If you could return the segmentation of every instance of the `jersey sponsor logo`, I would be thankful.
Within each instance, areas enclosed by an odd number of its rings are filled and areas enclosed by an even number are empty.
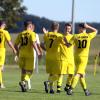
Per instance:
[[[77,38],[88,38],[88,36],[80,36]]]
[[[55,38],[57,38],[57,36],[55,35],[48,34],[48,37]]]

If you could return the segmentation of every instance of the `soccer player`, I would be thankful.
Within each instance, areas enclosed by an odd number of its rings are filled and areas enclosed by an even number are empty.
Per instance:
[[[66,88],[65,86],[64,90],[67,91],[67,88],[68,90],[71,85],[72,80],[74,73],[74,65],[75,67],[74,60],[74,52],[73,48],[74,48],[72,44],[70,47],[66,47],[65,45],[65,48],[68,53],[67,54],[67,58],[68,64],[66,65],[67,69],[67,73],[68,75],[66,83]],[[71,34],[72,26],[70,23],[66,23],[65,26],[65,31],[64,35],[66,38],[68,42],[73,38],[73,35]]]
[[[8,44],[12,49],[15,55],[17,54],[17,52],[13,45],[11,41],[11,38],[9,33],[6,29],[5,31],[6,25],[5,21],[1,20],[0,21],[0,88],[5,88],[4,83],[3,85],[2,75],[2,71],[5,61],[5,54],[6,50],[5,46],[5,42],[9,43]]]
[[[33,25],[32,21],[25,21],[24,24],[25,30],[18,35],[15,41],[15,47],[16,49],[19,53],[19,66],[21,70],[21,82],[19,82],[19,84],[21,87],[22,92],[26,92],[28,88],[29,89],[31,88],[30,85],[30,79],[33,72],[34,60],[34,55],[33,48],[35,49],[39,57],[41,56],[41,52],[40,51],[37,47],[36,42],[36,36],[34,31],[33,33]]]
[[[59,79],[60,80],[58,84],[57,82],[57,93],[60,93],[60,90],[59,89],[62,83],[62,80],[63,74],[66,74],[66,67],[67,63],[66,58],[66,51],[64,51],[65,49],[63,47],[64,43],[63,42],[63,35],[59,33],[58,32],[59,28],[59,24],[57,22],[53,22],[55,23],[52,23],[51,28],[52,32],[48,32],[44,29],[43,29],[45,34],[44,35],[44,41],[46,52],[46,71],[49,75],[48,81],[45,81],[44,84],[46,93],[48,93],[49,89],[48,87],[48,83],[49,83],[50,89],[50,93],[54,94],[52,93],[54,93],[53,87],[53,83]]]
[[[72,95],[72,91],[76,86],[78,82],[79,79],[81,84],[81,85],[84,91],[86,96],[89,96],[91,94],[87,88],[86,82],[85,79],[85,72],[88,60],[89,50],[91,40],[95,37],[97,33],[97,29],[94,28],[89,25],[82,23],[84,24],[79,24],[79,34],[76,34],[72,40],[70,42],[72,45],[74,41],[75,45],[75,50],[76,48],[75,53],[75,61],[76,69],[76,73],[74,77],[70,88],[67,92],[68,95]],[[86,29],[90,29],[92,31],[91,33],[87,33],[86,30]]]
[[[38,72],[38,56],[35,49],[34,50],[34,69],[36,72],[37,74]],[[38,49],[40,49],[42,55],[42,48],[40,46],[40,41],[39,36],[36,32],[36,42]],[[33,25],[33,28],[32,30],[34,33],[35,29],[35,25]]]

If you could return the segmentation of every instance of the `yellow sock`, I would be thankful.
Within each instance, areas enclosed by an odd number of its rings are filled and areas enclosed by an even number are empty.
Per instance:
[[[28,74],[29,78],[31,78],[32,74],[31,72],[26,73]]]
[[[30,77],[26,72],[24,80],[28,81],[30,78]]]
[[[84,77],[82,77],[81,79],[80,77],[80,82],[83,89],[86,89],[87,87],[86,82]]]
[[[4,83],[2,81],[2,71],[0,69],[0,84]]]
[[[28,72],[26,71],[25,73],[21,73],[21,81],[28,80],[31,78],[32,74],[32,72]]]
[[[61,90],[62,83],[63,79],[63,75],[58,75],[57,88],[57,90]]]
[[[74,88],[75,88],[78,82],[79,78],[80,77],[76,75],[73,79],[71,87]]]
[[[72,82],[73,76],[74,75],[68,75],[66,84],[70,86]]]
[[[24,80],[28,81],[30,78],[30,77],[27,73],[25,74],[22,73],[21,77],[21,81],[26,81]]]

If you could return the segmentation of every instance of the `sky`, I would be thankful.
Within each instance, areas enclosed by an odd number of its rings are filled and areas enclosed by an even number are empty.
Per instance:
[[[28,10],[27,11],[28,14],[32,14],[40,17],[44,17],[50,19],[50,20],[59,21],[71,21],[71,14],[72,4],[72,0],[23,0],[23,5],[25,5],[26,6]],[[100,0],[75,0],[75,22],[100,22]]]

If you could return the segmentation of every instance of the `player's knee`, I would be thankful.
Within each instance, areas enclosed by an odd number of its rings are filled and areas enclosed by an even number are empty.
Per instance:
[[[82,74],[78,73],[74,76],[81,77],[81,75]]]

